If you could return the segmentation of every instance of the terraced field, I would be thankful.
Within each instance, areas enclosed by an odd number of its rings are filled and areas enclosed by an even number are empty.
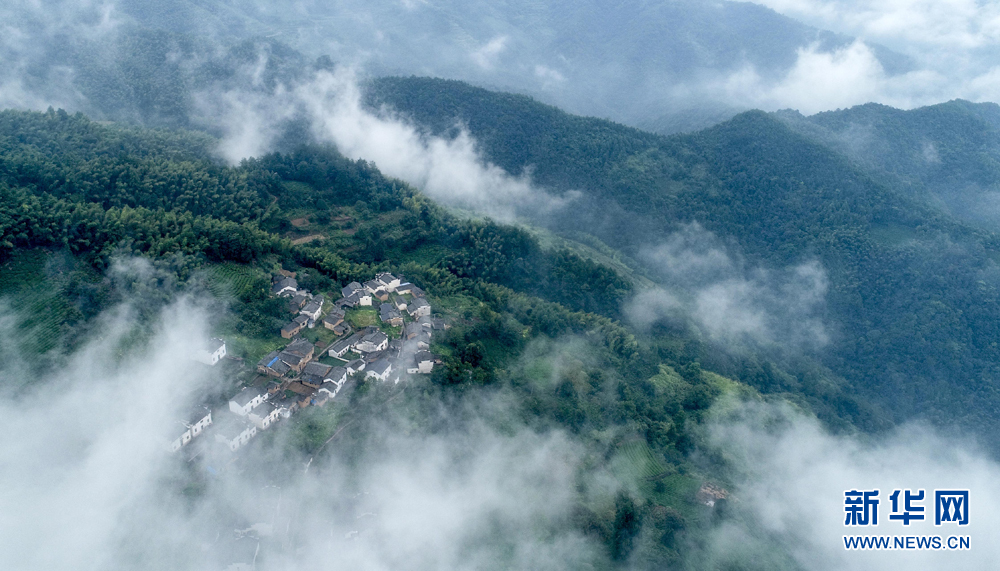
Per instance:
[[[208,281],[208,288],[217,298],[238,297],[247,291],[251,286],[255,277],[263,276],[263,271],[249,266],[229,262],[213,266],[210,272],[210,277]]]
[[[611,472],[621,481],[633,483],[646,497],[653,498],[658,504],[676,506],[687,517],[701,517],[701,507],[691,501],[700,485],[700,480],[691,475],[680,473],[672,466],[666,464],[654,455],[646,442],[641,440],[635,440],[622,443],[610,463]]]
[[[664,472],[665,468],[663,462],[655,457],[646,442],[635,440],[621,444],[611,462],[611,468],[615,475],[624,480],[636,482],[659,475]]]
[[[0,295],[15,293],[31,288],[41,283],[44,278],[44,271],[47,258],[46,252],[39,250],[17,250],[0,267]]]
[[[15,343],[23,354],[43,354],[58,346],[63,334],[63,325],[70,313],[75,311],[63,294],[61,280],[50,279],[46,274],[46,266],[50,254],[43,250],[17,251],[0,266],[0,296],[9,310],[13,313],[12,320],[17,333]]]

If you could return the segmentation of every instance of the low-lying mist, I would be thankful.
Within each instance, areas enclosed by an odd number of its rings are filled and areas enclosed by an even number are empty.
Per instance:
[[[193,291],[182,290],[149,307],[153,295],[133,296],[99,316],[92,335],[56,366],[26,381],[21,377],[36,369],[7,351],[0,373],[0,393],[0,425],[10,436],[0,463],[0,558],[15,569],[453,569],[572,569],[610,565],[606,546],[573,520],[578,506],[603,502],[630,483],[617,480],[593,453],[586,435],[532,425],[512,411],[511,393],[470,389],[448,402],[418,385],[374,385],[377,400],[338,400],[279,421],[234,454],[214,443],[211,428],[177,453],[166,451],[186,411],[206,398],[230,396],[225,364],[212,368],[191,359],[222,310]],[[999,501],[993,485],[1000,467],[971,443],[942,437],[924,426],[905,426],[888,436],[832,435],[813,417],[792,407],[723,397],[700,426],[690,426],[696,436],[691,458],[704,477],[728,488],[728,499],[707,524],[693,524],[679,539],[687,568],[816,569],[928,568],[956,562],[973,569],[987,569],[998,555],[987,541],[1000,525],[991,508]],[[970,489],[972,525],[960,530],[914,525],[910,530],[888,521],[887,493],[893,488]],[[844,551],[843,534],[884,534],[971,535],[972,552],[869,553]],[[585,339],[569,337],[531,343],[516,367],[529,367],[537,378],[541,361],[548,359],[536,390],[553,390],[575,362],[598,366]],[[875,530],[849,531],[843,525],[843,490],[882,489],[882,523]],[[147,262],[118,261],[112,277],[132,292],[157,292],[157,273]],[[317,446],[301,447],[302,425],[342,416],[337,432]],[[0,318],[0,341],[6,344],[18,336],[9,306]],[[645,568],[640,551],[618,566]],[[212,411],[216,425],[231,414],[223,404]]]
[[[363,435],[333,439],[314,457],[296,450],[293,425],[308,421],[308,414],[280,421],[234,455],[212,442],[212,427],[176,453],[167,452],[182,417],[205,396],[224,391],[220,371],[190,359],[207,335],[213,311],[184,293],[148,320],[140,320],[131,301],[100,315],[97,334],[58,367],[14,393],[6,390],[0,400],[0,425],[10,436],[0,463],[0,557],[10,569],[226,569],[235,562],[260,569],[399,569],[511,568],[576,569],[594,556],[595,545],[567,525],[581,449],[561,432],[538,433],[516,424],[503,430],[473,417],[440,430],[427,430],[427,422],[449,424],[449,419],[408,418],[404,409],[381,419],[365,419]],[[14,386],[27,368],[8,360],[0,371],[0,386]],[[216,425],[232,414],[223,407],[212,410]],[[7,326],[0,334],[5,341],[19,334]]]
[[[1000,499],[995,482],[1000,475],[1000,465],[972,441],[943,436],[925,425],[906,424],[882,436],[832,435],[814,418],[786,404],[740,403],[733,401],[719,403],[704,428],[705,450],[726,465],[733,487],[728,517],[712,531],[705,550],[706,566],[744,565],[748,568],[776,568],[782,565],[815,571],[877,569],[994,569],[1000,550],[993,539],[1000,528],[1000,518],[996,512]],[[846,550],[843,539],[847,535],[912,536],[971,536],[971,550],[902,550],[870,551]],[[845,527],[845,490],[877,490],[881,491],[877,527]],[[969,525],[945,522],[935,526],[934,494],[934,490],[969,490]],[[925,519],[904,526],[901,521],[888,519],[893,510],[889,495],[896,490],[925,490]]]
[[[692,323],[700,334],[725,346],[738,347],[749,341],[761,346],[780,347],[797,350],[820,350],[830,341],[832,325],[826,321],[825,310],[828,281],[824,268],[815,259],[785,268],[769,269],[750,265],[736,253],[731,253],[722,240],[694,222],[665,237],[663,241],[640,250],[639,259],[663,285],[641,291],[625,306],[625,314],[632,324],[642,330],[661,322],[677,325]]]

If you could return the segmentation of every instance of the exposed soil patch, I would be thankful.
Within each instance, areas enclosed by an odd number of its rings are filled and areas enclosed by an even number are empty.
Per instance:
[[[290,223],[297,228],[301,228],[309,225],[309,221],[308,217],[303,217],[290,220]]]
[[[325,238],[324,234],[312,234],[307,236],[306,236],[292,240],[292,244],[299,245],[311,242],[315,240]]]

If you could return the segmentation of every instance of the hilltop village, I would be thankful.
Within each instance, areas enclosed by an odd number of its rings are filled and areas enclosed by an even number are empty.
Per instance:
[[[211,441],[234,452],[249,442],[257,433],[309,406],[323,406],[335,399],[342,399],[361,382],[401,383],[410,375],[430,374],[438,360],[429,352],[432,335],[449,327],[443,319],[435,316],[423,290],[400,277],[385,272],[364,283],[353,282],[342,288],[341,297],[332,302],[299,286],[294,273],[283,270],[272,278],[271,295],[287,300],[289,314],[296,315],[280,329],[281,337],[289,341],[286,345],[267,354],[256,365],[256,371],[266,382],[252,382],[230,397],[227,410],[217,411],[201,406],[180,422],[182,430],[169,444],[170,451],[179,451],[208,429],[212,436]],[[213,338],[194,358],[212,367],[228,355],[225,340]],[[375,322],[355,330],[347,320],[348,312],[357,308],[372,308],[376,316]],[[313,342],[300,335],[304,330],[322,326],[333,333],[330,343]]]

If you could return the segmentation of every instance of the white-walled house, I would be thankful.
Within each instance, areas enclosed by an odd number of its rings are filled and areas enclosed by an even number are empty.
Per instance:
[[[170,450],[174,452],[185,446],[201,433],[204,429],[212,424],[212,411],[206,407],[198,407],[184,420],[178,422],[180,429],[179,435],[170,443]]]
[[[170,442],[169,449],[172,452],[176,452],[191,441],[192,437],[190,427],[186,426],[184,422],[178,422],[178,431],[174,433],[178,436]]]
[[[235,451],[246,444],[256,435],[257,429],[254,425],[239,417],[229,416],[220,422],[213,431],[215,435],[216,441],[225,444],[231,451]]]
[[[364,359],[356,359],[349,362],[344,367],[349,375],[352,375],[358,372],[365,370],[367,364]]]
[[[314,300],[305,305],[300,311],[300,315],[307,316],[309,319],[314,321],[318,319],[321,313],[323,306],[323,302]]]
[[[186,424],[191,431],[192,437],[196,437],[206,428],[212,424],[212,411],[207,407],[198,407],[189,415]]]
[[[229,407],[231,411],[241,416],[247,416],[251,410],[265,401],[268,397],[267,392],[263,393],[258,389],[251,387],[247,387],[229,400]]]
[[[433,355],[429,352],[425,351],[419,351],[415,354],[413,366],[407,372],[414,374],[428,374],[432,372],[434,363]]]
[[[431,306],[423,297],[417,297],[407,304],[407,312],[413,317],[429,316],[431,312]]]
[[[341,290],[342,295],[344,298],[348,298],[353,294],[364,289],[362,285],[356,281],[350,283]]]
[[[280,412],[278,408],[269,402],[263,402],[248,413],[247,418],[260,430],[265,430],[273,423],[279,419]]]
[[[388,338],[383,332],[376,330],[364,335],[358,340],[354,346],[358,352],[369,353],[383,350],[388,347]]]
[[[329,380],[323,383],[318,392],[327,394],[329,399],[333,399],[339,392],[346,382],[346,374],[339,380]]]
[[[392,364],[386,359],[379,359],[366,368],[365,378],[375,378],[383,382],[387,380],[392,370]]]
[[[272,286],[272,295],[279,296],[293,294],[297,291],[298,285],[297,281],[293,278],[287,277],[281,277],[275,276]]]
[[[390,273],[381,273],[376,275],[376,280],[380,282],[386,290],[393,293],[400,284],[400,279],[394,276]]]
[[[217,338],[212,338],[201,348],[197,350],[194,358],[198,361],[210,365],[214,365],[227,355],[226,343],[221,339]]]
[[[353,346],[356,340],[352,335],[352,337],[338,341],[330,346],[328,353],[330,356],[339,358],[346,354]]]

